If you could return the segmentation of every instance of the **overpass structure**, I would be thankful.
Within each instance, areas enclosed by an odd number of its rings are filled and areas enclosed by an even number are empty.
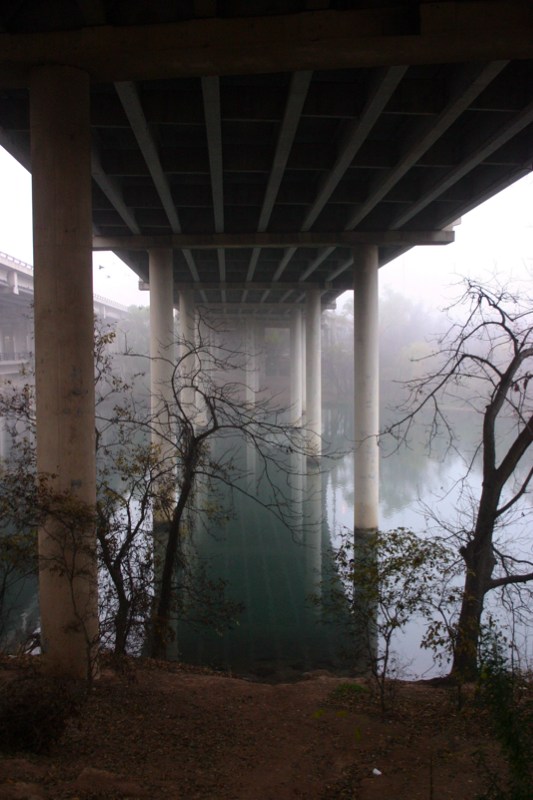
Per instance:
[[[20,374],[21,368],[32,359],[34,347],[33,305],[34,293],[34,267],[6,253],[0,252],[0,377],[13,377]],[[127,315],[127,307],[123,305],[98,295],[93,295],[94,314],[101,319],[111,322],[120,320]]]
[[[272,308],[291,316],[295,365],[306,340],[306,423],[320,434],[320,310],[346,288],[355,288],[356,429],[355,529],[370,530],[377,526],[377,268],[413,245],[452,241],[448,226],[465,212],[530,170],[533,157],[533,9],[523,0],[476,0],[432,2],[421,0],[183,0],[179,2],[83,0],[44,4],[29,0],[14,0],[0,9],[0,143],[33,172],[35,308],[39,470],[56,475],[58,489],[73,491],[83,502],[94,503],[91,250],[114,249],[150,284],[153,354],[170,345],[173,305],[179,300],[184,330],[190,332],[196,304],[230,307],[251,318]],[[70,652],[74,669],[78,657],[65,630],[72,614],[61,588],[54,586],[42,611],[50,652]]]

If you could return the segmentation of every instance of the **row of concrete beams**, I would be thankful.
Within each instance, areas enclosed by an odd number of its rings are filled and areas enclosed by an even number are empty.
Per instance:
[[[245,282],[252,282],[262,246],[283,247],[285,251],[273,276],[273,282],[279,281],[298,247],[313,245],[321,236],[306,236],[342,178],[406,71],[407,67],[389,67],[379,74],[361,115],[353,124],[331,170],[324,178],[298,234],[270,235],[265,233],[292,145],[312,75],[311,71],[301,71],[293,74],[260,216],[257,234],[229,236],[223,234],[224,222],[222,172],[222,153],[219,78],[202,78],[202,84],[210,164],[215,227],[215,236],[176,238],[172,245],[183,249],[193,280],[199,281],[191,250],[198,247],[217,247],[220,281],[225,282],[225,247],[253,247]],[[468,65],[457,79],[455,89],[447,105],[432,123],[421,122],[395,167],[378,180],[364,204],[354,212],[343,231],[331,236],[299,279],[304,283],[338,246],[354,242],[346,234],[358,226],[416,162],[424,155],[504,68],[508,62],[501,60],[482,65]],[[393,221],[391,227],[400,233],[399,228],[533,120],[533,107],[528,107],[519,118],[505,126],[489,139],[482,148],[469,155],[436,186],[432,186],[417,202]],[[165,177],[133,84],[128,84],[128,93],[122,88],[124,84],[115,84],[174,232],[180,231]],[[134,235],[125,240],[121,237],[95,239],[95,248],[125,247],[146,249],[151,244]],[[425,242],[411,233],[397,239],[388,230],[382,239],[376,231],[373,240],[407,247]],[[107,191],[108,197],[121,215],[133,234],[139,232],[130,223],[130,214],[121,201]],[[353,260],[349,258],[326,277],[331,282],[352,266]],[[267,301],[270,292],[266,289],[261,300]],[[360,241],[364,241],[365,233],[360,231]],[[246,301],[246,287],[241,298]],[[443,218],[442,225],[451,221]]]
[[[345,227],[347,232],[356,227],[458,118],[473,101],[494,79],[509,62],[502,60],[480,67],[467,67],[456,83],[455,93],[437,119],[430,124],[422,123],[395,167],[378,182],[361,208],[356,211]],[[324,177],[299,232],[308,232],[340,182],[407,70],[404,66],[389,68],[379,73],[362,113],[352,125],[330,172]],[[225,282],[225,247],[231,246],[222,235],[224,227],[223,174],[219,78],[205,76],[202,81],[215,225],[220,281]],[[293,74],[258,225],[259,235],[266,230],[294,139],[312,75],[311,71],[301,71]],[[180,234],[181,228],[159,157],[134,84],[129,81],[114,84],[147,165],[174,234]],[[133,234],[140,231],[116,188],[98,167],[98,159],[94,158],[95,179]],[[279,280],[299,246],[305,245],[306,237],[286,236],[278,239],[279,245],[287,248],[273,277],[274,283]],[[324,247],[300,278],[305,281],[342,241],[341,237]],[[185,238],[181,245],[194,282],[199,280],[191,249],[195,246],[195,237]],[[264,240],[259,236],[254,242],[246,279],[252,282],[261,248],[262,242],[275,239],[272,235]],[[437,196],[434,186],[429,197],[421,198],[415,211],[411,208],[395,221],[392,228],[398,228]],[[442,192],[476,164],[472,156],[456,175],[448,176]],[[348,261],[335,271],[335,277],[350,267],[352,262]],[[412,241],[408,237],[399,244],[410,245]],[[263,302],[268,299],[268,289],[263,296]],[[103,241],[95,244],[103,248]]]
[[[343,177],[407,70],[404,66],[388,68],[379,73],[362,113],[349,130],[334,165],[319,186],[314,200],[301,227],[300,236],[286,234],[282,237],[254,235],[228,238],[224,234],[223,177],[219,78],[206,76],[202,80],[215,224],[215,237],[206,236],[204,241],[216,242],[221,284],[225,282],[225,247],[246,246],[240,243],[246,239],[253,248],[246,277],[246,282],[252,282],[262,246],[274,246],[286,248],[273,277],[273,282],[278,282],[299,246],[307,246],[314,238],[301,235],[309,231]],[[508,62],[501,60],[482,65],[468,65],[457,78],[455,88],[447,105],[432,123],[421,122],[394,168],[383,176],[372,189],[364,204],[356,210],[344,228],[347,233],[360,224],[415,163],[424,155],[504,68]],[[311,71],[300,71],[293,74],[258,224],[258,234],[265,234],[287,162],[312,76]],[[128,84],[127,93],[123,87],[127,84],[116,84],[120,98],[144,156],[174,233],[180,230],[166,179],[162,172],[157,152],[133,84]],[[527,108],[519,119],[506,126],[487,142],[481,152],[478,148],[436,186],[432,186],[418,202],[396,218],[391,227],[397,230],[530,122],[533,117],[533,108]],[[325,242],[320,251],[301,276],[303,282],[343,243],[343,237],[339,236],[330,243]],[[201,246],[196,237],[186,238],[173,246],[182,246],[193,280],[199,281],[191,249]],[[124,204],[100,182],[101,186],[134,235],[138,232]],[[328,275],[328,280],[333,280],[353,265],[350,258]],[[403,241],[390,237],[388,242],[406,247],[423,242],[407,236]],[[141,241],[132,236],[132,249],[141,246]],[[267,301],[270,292],[266,289],[261,300]],[[112,247],[125,245],[117,236],[118,243]],[[104,247],[103,241],[94,243],[98,247]],[[246,289],[241,298],[246,301]]]

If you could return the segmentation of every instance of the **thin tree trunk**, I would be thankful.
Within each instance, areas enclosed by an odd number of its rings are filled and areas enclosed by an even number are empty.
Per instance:
[[[460,614],[458,622],[457,631],[451,675],[455,677],[462,682],[476,679],[478,671],[478,650],[481,632],[481,621],[484,605],[485,596],[489,588],[494,562],[492,550],[492,525],[490,531],[476,531],[474,538],[462,551],[466,566],[466,573]]]
[[[170,616],[172,601],[172,582],[180,540],[181,530],[181,520],[194,485],[194,479],[197,460],[196,447],[187,460],[178,500],[169,529],[157,606],[153,621],[152,641],[151,648],[152,657],[166,659],[168,629],[170,624]]]

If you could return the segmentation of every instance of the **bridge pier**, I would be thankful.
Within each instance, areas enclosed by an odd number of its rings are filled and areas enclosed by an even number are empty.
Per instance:
[[[257,332],[255,320],[253,316],[247,315],[245,323],[245,404],[251,408],[255,405],[259,388],[259,376],[257,360]]]
[[[302,321],[302,314],[300,308],[294,308],[291,314],[290,335],[290,407],[290,419],[293,425],[302,425],[303,401],[303,344]]]
[[[179,296],[180,364],[180,382],[184,387],[179,394],[184,413],[189,421],[193,424],[196,416],[196,396],[195,389],[190,385],[198,380],[195,375],[198,365],[196,326],[196,313],[193,288],[180,290]]]
[[[155,422],[152,438],[153,443],[168,451],[168,439],[173,397],[172,378],[173,374],[175,342],[174,331],[173,282],[173,257],[172,250],[162,248],[149,250],[150,318],[150,358],[151,411]]]
[[[354,459],[354,483],[355,487],[354,510],[354,532],[377,531],[379,522],[379,451],[378,444],[379,422],[379,349],[378,326],[378,247],[374,245],[364,245],[354,249],[354,363],[355,387],[354,438],[355,442]]]
[[[308,431],[310,448],[316,456],[321,454],[322,421],[321,416],[321,294],[319,289],[311,289],[307,291],[306,304],[306,343],[305,347],[306,379],[306,423]]]
[[[71,520],[61,523],[58,515],[51,515],[39,532],[41,640],[45,663],[51,671],[85,679],[94,662],[98,631],[95,538],[93,516],[96,497],[92,269],[92,219],[89,75],[69,66],[44,66],[33,69],[30,79],[30,114],[33,203],[35,358],[37,410],[37,469],[53,496],[52,507],[68,495]]]

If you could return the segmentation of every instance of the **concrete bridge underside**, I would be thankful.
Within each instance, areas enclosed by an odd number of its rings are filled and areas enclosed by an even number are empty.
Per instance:
[[[347,288],[355,288],[356,430],[356,530],[377,527],[377,280],[379,267],[415,244],[446,244],[454,239],[448,228],[460,215],[529,171],[533,158],[533,12],[526,2],[475,0],[461,3],[390,0],[386,5],[361,1],[293,0],[282,4],[200,0],[177,4],[90,2],[65,2],[53,17],[28,0],[19,0],[0,13],[0,143],[31,169],[33,182],[38,469],[55,476],[56,488],[91,506],[95,500],[91,250],[114,249],[152,289],[154,345],[163,345],[177,301],[218,306],[254,316],[258,306],[288,315],[295,363],[299,364],[305,338],[307,399],[297,397],[303,379],[293,376],[294,401],[304,404],[308,424],[320,434],[319,310]],[[41,604],[43,630],[50,662],[75,674],[86,669],[86,643],[97,636],[95,577],[90,556],[83,563],[89,578],[78,585],[87,630],[78,631],[68,586],[56,573],[43,571]],[[53,531],[41,532],[41,555],[54,559],[57,540]],[[88,524],[85,537],[90,552],[94,535]]]

